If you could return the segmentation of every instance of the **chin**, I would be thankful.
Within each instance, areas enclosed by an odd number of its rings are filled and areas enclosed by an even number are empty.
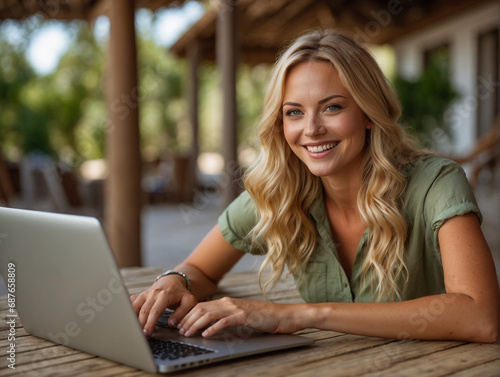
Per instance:
[[[315,176],[320,177],[325,177],[331,175],[332,175],[333,172],[331,170],[321,169],[311,169],[308,167],[309,172]]]

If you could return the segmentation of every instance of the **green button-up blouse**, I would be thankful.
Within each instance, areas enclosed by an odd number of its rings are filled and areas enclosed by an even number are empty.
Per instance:
[[[444,280],[438,238],[438,232],[441,226],[449,218],[474,212],[482,222],[482,217],[472,191],[462,168],[454,162],[437,156],[424,156],[404,166],[401,171],[408,181],[403,196],[402,213],[408,224],[408,232],[405,247],[405,260],[409,275],[409,282],[403,294],[403,300],[407,300],[445,292]],[[294,274],[298,289],[306,302],[375,302],[374,294],[370,287],[371,276],[367,276],[365,287],[361,282],[361,271],[367,248],[368,229],[363,235],[358,246],[350,281],[345,273],[339,261],[322,194],[316,198],[310,209],[310,214],[317,228],[317,244],[301,278],[299,280],[300,271]],[[248,236],[257,221],[257,213],[255,205],[248,193],[244,192],[229,205],[219,218],[219,225],[225,239],[237,249],[254,254],[261,254],[263,250],[255,248]]]

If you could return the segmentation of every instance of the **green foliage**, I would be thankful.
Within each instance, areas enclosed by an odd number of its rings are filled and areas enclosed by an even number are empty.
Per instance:
[[[451,137],[450,125],[444,121],[444,113],[448,106],[458,97],[458,93],[454,89],[449,78],[448,65],[445,59],[440,56],[434,56],[427,68],[424,70],[419,78],[415,80],[408,80],[401,77],[396,77],[394,81],[394,85],[399,95],[403,110],[403,122],[410,126],[416,135],[422,146],[432,148],[436,147],[432,136],[434,131],[438,129],[442,130],[449,137]]]
[[[3,150],[14,150],[13,155],[23,155],[35,152],[41,152],[76,166],[85,160],[104,157],[107,117],[107,107],[104,96],[106,75],[107,43],[99,44],[87,22],[74,21],[65,23],[64,27],[71,36],[70,46],[61,59],[56,70],[45,76],[38,75],[27,62],[25,52],[34,31],[45,23],[31,20],[17,25],[22,32],[21,44],[10,43],[0,29],[0,114],[0,141]],[[149,34],[142,38],[139,34],[138,39],[139,100],[142,146],[152,148],[159,154],[166,149],[176,150],[191,142],[180,137],[185,126],[185,104],[183,100],[182,87],[185,71],[184,64],[170,56],[165,49],[155,45]]]
[[[155,44],[151,37],[146,34],[138,39],[138,55],[140,114],[141,142],[143,147],[147,147],[157,155],[161,155],[166,150],[181,153],[190,146],[191,140],[190,135],[184,136],[189,127],[186,123],[186,114],[187,110],[183,90],[184,80],[186,76],[184,63],[174,58],[163,48]]]
[[[257,128],[263,106],[266,87],[270,72],[270,66],[262,65],[252,67],[242,66],[239,71],[237,86],[238,104],[238,141],[240,145],[244,145],[252,147],[257,147]]]
[[[27,61],[23,51],[24,45],[12,43],[0,36],[0,115],[0,145],[17,145],[17,153],[26,153],[37,151],[52,155],[54,151],[49,142],[49,132],[47,124],[47,112],[40,113],[36,105],[32,103],[32,98],[30,91],[26,89],[35,82],[37,78],[36,74]]]
[[[33,70],[26,58],[26,51],[34,32],[46,23],[37,18],[18,24],[21,31],[20,42],[11,43],[5,35],[5,29],[0,26],[0,143],[3,152],[13,159],[34,152],[41,152],[75,167],[87,159],[104,158],[108,108],[105,99],[107,41],[97,41],[88,23],[77,21],[62,24],[70,39],[70,44],[53,73],[41,76]],[[137,40],[139,82],[138,86],[139,116],[142,149],[149,159],[168,154],[182,154],[190,149],[192,141],[191,128],[189,124],[186,91],[187,76],[185,63],[169,54],[167,48],[156,45],[149,29],[138,29]],[[269,68],[264,66],[251,67],[241,67],[238,73],[238,128],[240,145],[254,147],[257,133],[256,128],[262,105]],[[200,69],[200,89],[199,93],[200,113],[200,150],[212,152],[222,150],[222,117],[219,73],[215,65],[203,65]]]
[[[103,93],[100,80],[103,74],[104,60],[102,49],[97,43],[87,23],[81,22],[67,23],[68,33],[74,33],[72,44],[60,61],[57,69],[54,73],[44,76],[37,75],[30,66],[25,57],[25,49],[30,40],[36,19],[18,26],[23,32],[22,45],[11,44],[0,33],[0,48],[2,52],[2,65],[0,69],[0,111],[8,115],[0,118],[0,138],[3,148],[14,150],[24,155],[36,152],[40,152],[76,165],[91,155],[102,156],[102,146],[94,140],[84,147],[77,136],[77,129],[86,121],[84,105],[103,101]],[[38,27],[43,26],[44,22],[39,22]],[[95,149],[101,150],[96,153]]]
[[[52,140],[61,157],[69,163],[77,165],[86,159],[103,157],[104,151],[104,135],[102,131],[105,125],[106,113],[105,106],[100,105],[104,102],[103,78],[105,70],[105,64],[104,47],[98,44],[87,23],[73,23],[76,28],[75,37],[68,50],[61,59],[55,72],[45,77],[46,92],[50,94],[47,106],[53,115],[51,120]],[[90,109],[99,110],[98,115],[93,117],[88,116]]]

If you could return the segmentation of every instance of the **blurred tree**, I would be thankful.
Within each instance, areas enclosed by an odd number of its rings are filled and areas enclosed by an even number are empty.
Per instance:
[[[448,138],[452,137],[450,128],[450,124],[446,123],[444,119],[444,113],[447,108],[459,95],[452,86],[448,69],[448,62],[447,57],[441,54],[437,54],[430,58],[429,64],[423,71],[419,78],[415,80],[407,80],[398,75],[394,80],[394,84],[403,108],[403,122],[407,124],[414,132],[423,147],[434,148],[438,148],[436,140],[441,138],[435,138],[433,135],[438,131],[445,134]]]
[[[58,157],[73,165],[92,155],[102,156],[102,137],[94,137],[100,133],[93,134],[92,145],[99,150],[97,153],[88,147],[82,148],[77,130],[85,116],[85,104],[90,105],[86,100],[96,104],[103,103],[103,94],[101,80],[104,69],[104,58],[102,47],[98,45],[87,23],[74,21],[65,25],[69,35],[73,34],[71,46],[61,59],[57,68],[53,73],[43,76],[36,74],[25,58],[25,53],[33,32],[45,23],[35,17],[24,23],[17,23],[16,29],[21,31],[23,35],[19,39],[20,43],[12,43],[7,40],[4,32],[0,33],[1,66],[0,71],[0,112],[5,115],[0,118],[0,140],[5,149],[20,149],[20,153],[24,155],[39,151],[54,158]],[[100,118],[105,117],[105,108],[102,109]]]
[[[88,159],[104,158],[107,127],[107,106],[105,99],[107,40],[97,40],[88,23],[80,21],[65,22],[63,26],[70,39],[69,48],[62,56],[55,71],[43,77],[34,72],[25,56],[33,31],[43,27],[45,21],[35,18],[17,24],[22,33],[19,43],[12,43],[5,37],[6,31],[0,26],[0,141],[3,150],[17,150],[19,155],[40,151],[75,167]],[[139,81],[137,90],[128,94],[135,103],[139,102],[139,115],[141,134],[141,145],[147,159],[155,159],[167,153],[182,154],[190,149],[192,137],[187,114],[187,105],[185,93],[186,64],[168,53],[168,49],[155,43],[151,26],[155,19],[138,29],[137,37]],[[242,67],[238,73],[238,89],[239,144],[256,147],[256,128],[262,105],[265,85],[269,68],[264,66]],[[220,80],[217,68],[212,65],[203,65],[200,70],[200,151],[220,152],[222,148],[219,84]],[[131,106],[125,102],[121,105]]]
[[[138,54],[139,88],[140,113],[141,145],[149,150],[151,154],[158,156],[167,151],[175,154],[184,152],[189,149],[192,137],[187,119],[187,108],[183,88],[183,82],[185,78],[185,63],[178,60],[168,53],[167,49],[159,46],[155,43],[149,33],[138,34]]]
[[[15,155],[37,152],[53,155],[54,151],[49,140],[49,128],[47,114],[39,112],[38,108],[31,101],[32,97],[29,88],[39,78],[27,61],[24,52],[29,39],[34,23],[28,23],[18,29],[19,34],[16,43],[7,40],[4,31],[0,33],[0,141],[4,153]],[[11,23],[2,23],[2,31],[14,26]]]
[[[58,153],[60,158],[73,165],[77,165],[84,160],[91,158],[101,158],[104,154],[104,142],[106,118],[106,108],[104,98],[105,48],[97,42],[91,29],[86,22],[73,21],[70,28],[74,33],[73,40],[65,54],[61,58],[56,70],[51,74],[44,77],[41,85],[45,94],[42,101],[45,107],[52,115],[50,125],[52,131],[51,140]]]
[[[263,105],[265,92],[268,81],[270,70],[270,66],[264,65],[253,66],[255,67],[243,66],[239,70],[237,86],[238,104],[238,121],[239,119],[238,140],[239,144],[255,148],[257,145],[257,128]]]
[[[249,66],[243,65],[238,69],[237,78],[238,143],[240,147],[258,149],[258,143],[257,127],[260,119],[267,82],[271,66],[265,65]],[[205,152],[222,152],[222,115],[219,109],[221,109],[220,76],[217,67],[213,65],[202,66],[200,78],[200,128],[201,150]]]

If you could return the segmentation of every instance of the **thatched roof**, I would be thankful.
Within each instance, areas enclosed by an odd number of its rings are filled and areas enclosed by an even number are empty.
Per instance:
[[[275,61],[277,51],[282,47],[284,41],[292,40],[305,31],[312,28],[335,28],[347,31],[366,43],[381,44],[390,42],[401,36],[436,23],[448,17],[464,12],[489,0],[237,0],[237,29],[240,48],[240,61],[250,64]],[[216,28],[216,21],[219,10],[218,1],[214,0],[211,7],[198,22],[185,32],[171,48],[172,52],[181,57],[185,56],[189,44],[198,41],[204,60],[215,60]]]
[[[105,14],[109,8],[109,1],[118,1],[116,0],[5,0],[0,3],[0,20],[5,19],[15,19],[19,20],[24,19],[36,14],[39,14],[48,19],[72,20],[75,19],[91,20],[101,14]],[[181,6],[186,0],[135,0],[135,8],[146,8],[154,11],[162,7],[173,6]]]

